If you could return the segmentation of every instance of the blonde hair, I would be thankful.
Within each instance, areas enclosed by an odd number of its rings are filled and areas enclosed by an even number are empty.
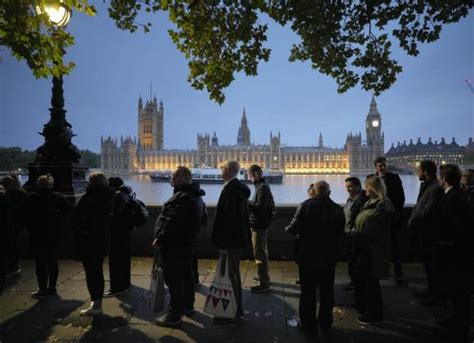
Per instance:
[[[104,174],[100,173],[92,173],[89,177],[89,187],[93,189],[104,188],[108,187],[109,183],[109,182],[107,178]]]
[[[36,181],[36,187],[38,190],[43,189],[50,189],[54,188],[54,178],[48,173],[49,174],[39,176]]]
[[[378,199],[385,200],[387,197],[387,192],[386,187],[384,182],[380,177],[376,175],[372,175],[367,178],[365,184],[366,190],[370,190],[372,193],[376,194]]]

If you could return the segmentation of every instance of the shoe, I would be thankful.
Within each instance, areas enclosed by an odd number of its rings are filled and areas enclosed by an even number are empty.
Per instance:
[[[195,314],[195,310],[192,308],[188,309],[184,309],[183,311],[183,314],[188,317],[189,317]]]
[[[123,289],[125,290],[115,291],[111,290],[107,291],[104,295],[104,299],[105,298],[115,297],[120,295],[125,294],[128,292],[128,289]]]
[[[433,293],[428,289],[424,289],[426,290],[416,292],[414,293],[414,297],[418,299],[424,299],[429,298],[433,296]]]
[[[301,279],[297,278],[294,283],[297,285],[300,285],[300,280]]]
[[[253,282],[259,284],[259,282],[260,282],[258,277],[253,277],[252,280]]]
[[[92,306],[87,309],[83,310],[82,309],[79,313],[80,316],[86,316],[93,317],[101,315],[103,313],[102,308],[103,307],[96,307]]]
[[[6,276],[8,277],[16,275],[22,272],[21,268],[19,267],[17,267],[8,272],[8,274]]]
[[[158,319],[156,323],[158,326],[165,327],[169,327],[174,328],[180,325],[182,322],[181,318],[176,318],[169,314],[165,314]]]
[[[39,290],[37,291],[32,293],[31,296],[32,298],[39,299],[43,299],[47,297],[48,295],[48,291],[46,290]]]
[[[437,296],[432,296],[432,297],[424,299],[421,300],[420,303],[425,306],[432,307],[438,307],[443,305],[444,303],[444,299]]]
[[[270,290],[270,286],[261,284],[256,286],[250,287],[251,292],[254,293],[263,293],[271,291]]]
[[[310,327],[312,328],[307,327],[300,322],[299,321],[297,326],[298,330],[311,338],[317,338],[318,336],[318,331],[317,327]]]
[[[58,295],[57,290],[55,287],[53,288],[48,288],[47,291],[48,296],[56,296]]]
[[[384,320],[379,319],[381,320],[373,319],[371,318],[366,315],[363,315],[357,318],[357,322],[362,325],[370,325],[380,323]]]

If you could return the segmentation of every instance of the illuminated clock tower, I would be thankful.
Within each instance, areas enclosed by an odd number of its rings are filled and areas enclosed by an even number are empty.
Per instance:
[[[382,121],[381,116],[377,108],[377,104],[373,95],[372,99],[369,112],[366,119],[366,134],[367,146],[371,148],[371,152],[374,154],[374,158],[378,156],[384,156],[384,135],[382,131]]]

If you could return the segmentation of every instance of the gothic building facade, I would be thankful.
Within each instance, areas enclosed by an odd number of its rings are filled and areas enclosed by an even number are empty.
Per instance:
[[[365,173],[373,171],[373,158],[384,155],[384,135],[382,131],[382,120],[373,97],[366,119],[366,140],[363,141],[361,133],[347,135],[344,147],[338,148],[332,148],[324,145],[321,132],[316,145],[308,146],[283,146],[280,131],[276,134],[271,132],[267,144],[256,144],[252,142],[246,112],[244,107],[240,126],[237,133],[237,140],[235,145],[221,145],[215,132],[211,135],[207,133],[197,135],[197,149],[184,150],[176,149],[165,149],[163,136],[164,111],[162,101],[159,106],[155,97],[146,102],[144,107],[141,97],[138,102],[138,140],[129,137],[120,139],[120,145],[117,140],[110,137],[101,139],[101,153],[102,171],[111,174],[132,173],[144,171],[172,170],[181,165],[189,167],[206,166],[218,168],[227,160],[238,160],[243,168],[247,168],[253,164],[259,164],[265,169],[294,174],[330,174]]]

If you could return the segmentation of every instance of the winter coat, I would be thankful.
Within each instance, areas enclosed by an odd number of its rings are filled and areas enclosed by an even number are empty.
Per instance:
[[[130,232],[134,229],[133,225],[130,225],[128,215],[128,208],[130,200],[130,194],[132,193],[132,189],[127,186],[122,186],[115,192],[111,217],[110,234],[110,254],[129,254],[130,248]]]
[[[296,262],[301,265],[309,265],[316,268],[330,268],[335,266],[337,262],[337,245],[344,231],[345,219],[342,208],[328,197],[317,197],[308,199],[299,205],[291,222],[286,228],[287,232],[298,237],[297,244],[295,248],[296,258]]]
[[[358,195],[356,199],[352,204],[350,208],[350,215],[349,219],[345,224],[345,226],[348,231],[352,230],[357,216],[363,206],[368,199],[367,194],[366,196],[365,190],[362,189]]]
[[[162,254],[167,255],[173,255],[177,258],[184,255],[191,256],[192,250],[196,242],[200,227],[204,218],[205,208],[204,202],[201,197],[206,194],[203,190],[199,188],[199,184],[193,184],[175,187],[173,196],[165,202],[155,224],[155,236],[161,249]]]
[[[249,188],[245,184],[241,183],[238,179],[234,178],[225,185],[220,195],[217,205],[211,240],[213,244],[220,249],[241,249],[246,247],[250,242],[251,237],[250,228],[248,204],[248,199],[251,193]]]
[[[439,185],[436,179],[423,182],[420,186],[420,191],[417,202],[412,211],[408,224],[410,228],[418,232],[424,247],[433,247],[439,236],[440,220],[438,213],[438,208],[444,193],[442,188]]]
[[[24,202],[20,208],[26,218],[25,225],[30,234],[30,240],[34,253],[50,249],[55,249],[57,245],[59,234],[59,230],[61,230],[61,216],[72,212],[73,206],[68,202],[64,196],[49,189],[43,189],[30,195]]]
[[[264,178],[262,178],[255,182],[255,193],[253,199],[248,201],[249,208],[250,214],[249,221],[250,219],[250,225],[252,229],[268,229],[270,222],[272,218],[273,206],[274,206],[272,193],[270,188],[268,184],[266,183]]]
[[[88,188],[77,205],[74,219],[75,225],[78,231],[78,238],[79,252],[82,257],[106,257],[109,248],[111,219],[113,211],[114,192],[108,188],[93,189]]]
[[[21,207],[24,202],[28,197],[28,193],[23,190],[19,189],[8,189],[7,192],[10,198],[12,210],[12,226],[14,237],[18,234],[23,227],[25,223],[25,214],[22,210]]]
[[[390,252],[391,241],[390,230],[394,220],[395,212],[393,206],[389,200],[374,199],[370,199],[364,204],[355,221],[355,250],[356,258],[359,262],[359,268],[364,275],[371,278],[382,279],[387,278],[389,274]]]

